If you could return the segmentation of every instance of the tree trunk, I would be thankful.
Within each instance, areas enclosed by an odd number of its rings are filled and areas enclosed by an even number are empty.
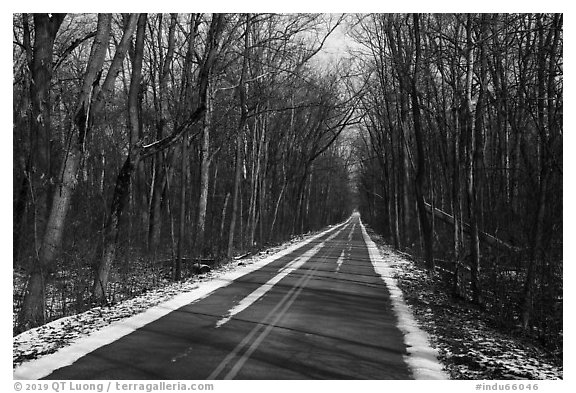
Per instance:
[[[139,139],[140,122],[139,109],[140,100],[138,98],[140,88],[146,25],[147,14],[140,14],[138,19],[136,37],[135,52],[133,60],[131,81],[129,90],[128,105],[129,143],[130,149],[128,154],[117,178],[110,212],[105,229],[104,241],[101,258],[97,269],[92,289],[93,301],[97,303],[108,303],[106,296],[110,270],[116,254],[119,238],[121,218],[130,193],[131,178],[133,173],[141,163],[139,153],[135,148]]]
[[[32,61],[29,65],[32,80],[30,84],[31,118],[31,139],[32,143],[31,150],[32,156],[31,165],[32,183],[35,194],[33,199],[34,203],[34,212],[36,231],[40,234],[47,230],[46,226],[49,213],[50,201],[53,189],[53,181],[55,169],[51,162],[51,119],[52,107],[50,94],[53,69],[53,50],[55,37],[64,19],[66,14],[49,14],[39,13],[34,15],[34,28],[35,34]],[[42,246],[39,238],[34,240],[38,241],[35,245],[37,255]]]
[[[63,170],[61,183],[55,191],[49,218],[38,260],[34,263],[33,268],[19,318],[20,322],[19,331],[27,330],[33,327],[43,325],[46,321],[45,296],[46,280],[52,268],[60,247],[64,230],[65,220],[77,181],[77,175],[81,154],[77,146],[73,146],[69,152]]]
[[[155,255],[157,251],[160,240],[162,219],[162,197],[165,184],[165,180],[163,166],[164,158],[162,154],[158,154],[154,157],[153,170],[154,174],[153,179],[149,223],[148,249]],[[159,86],[157,107],[159,108],[159,117],[157,120],[157,140],[164,138],[164,130],[168,122],[168,109],[169,103],[167,99],[168,82],[170,67],[173,57],[175,42],[175,30],[177,19],[177,14],[171,14],[171,20],[168,33],[168,49],[165,58],[162,60],[161,71],[159,78]],[[159,26],[158,32],[160,41],[162,30]]]
[[[546,209],[546,192],[548,177],[547,173],[543,173],[539,191],[538,206],[534,226],[530,256],[523,292],[521,307],[521,321],[522,327],[525,331],[529,330],[532,316],[533,302],[533,292],[536,264],[542,259],[544,224]]]
[[[136,30],[139,14],[131,14],[125,23],[123,35],[119,44],[117,45],[112,62],[102,85],[94,87],[94,94],[95,98],[92,102],[92,106],[91,111],[94,117],[101,113],[107,100],[114,90],[117,77],[122,68],[126,53],[132,41],[132,36]]]
[[[182,260],[184,253],[186,234],[186,192],[188,168],[187,166],[188,156],[188,151],[187,147],[188,139],[185,134],[182,139],[181,156],[181,172],[180,205],[179,230],[177,253],[174,268],[174,280],[178,282],[181,278]]]
[[[405,246],[409,246],[412,240],[411,233],[411,210],[409,186],[410,180],[410,154],[409,147],[406,115],[402,115],[405,119],[401,120],[402,138],[402,146],[400,150],[402,159],[401,158],[402,180],[401,184],[402,186],[402,223],[403,223],[402,228],[403,237]]]
[[[250,20],[250,14],[246,14],[246,22],[244,38],[244,52],[240,80],[238,86],[238,92],[240,103],[241,114],[238,129],[236,144],[236,161],[235,168],[234,189],[232,207],[232,214],[228,242],[228,247],[227,254],[228,258],[232,258],[233,254],[234,239],[234,235],[238,211],[238,207],[242,166],[243,162],[242,157],[242,150],[243,136],[246,126],[247,118],[246,83],[246,77],[248,69]]]
[[[19,259],[19,255],[22,231],[23,229],[23,224],[28,198],[28,194],[30,190],[30,184],[29,180],[30,176],[30,158],[26,160],[26,161],[21,182],[20,183],[18,195],[13,207],[14,211],[13,232],[13,265],[17,265]]]
[[[75,112],[75,116],[71,132],[75,139],[66,155],[61,173],[61,183],[56,187],[52,200],[52,206],[38,257],[35,261],[18,320],[18,331],[23,331],[42,324],[46,322],[45,303],[45,289],[47,276],[52,268],[62,241],[66,217],[74,190],[81,156],[83,152],[84,141],[89,125],[89,110],[93,86],[103,65],[109,38],[111,25],[111,14],[99,14],[97,33],[93,43],[84,78],[82,88]]]
[[[235,233],[236,221],[238,214],[238,208],[240,187],[242,164],[242,142],[243,140],[242,135],[243,133],[240,128],[237,136],[236,147],[236,158],[233,196],[232,201],[232,208],[230,228],[229,232],[228,241],[228,245],[227,254],[228,258],[232,258],[234,249],[234,237]],[[245,121],[241,120],[241,127]]]
[[[230,197],[229,191],[226,195],[222,210],[221,217],[221,223],[220,228],[219,239],[222,241],[224,235],[224,231],[226,218],[226,214],[229,201]]]
[[[460,222],[459,218],[461,214],[462,207],[461,196],[460,167],[460,143],[459,120],[459,110],[455,109],[453,112],[454,118],[454,147],[453,162],[452,185],[452,201],[453,221],[454,225],[453,232],[454,262],[454,269],[453,294],[457,297],[462,297],[463,294],[460,270],[461,268],[461,257],[460,253],[462,245]]]
[[[415,42],[416,58],[412,80],[411,92],[412,100],[412,106],[414,125],[414,134],[418,157],[417,158],[415,185],[419,219],[422,230],[425,250],[425,259],[426,267],[429,273],[433,273],[434,268],[433,249],[433,238],[432,229],[425,210],[424,201],[424,181],[426,175],[424,145],[420,115],[420,108],[418,100],[417,80],[420,63],[420,54],[421,48],[420,44],[419,15],[413,14]]]
[[[208,199],[210,164],[210,131],[212,112],[211,96],[210,87],[207,96],[207,108],[205,114],[202,136],[201,149],[200,187],[199,205],[198,210],[196,241],[197,254],[201,256],[203,253],[205,238],[206,216]]]
[[[92,289],[93,301],[99,303],[108,303],[106,295],[110,270],[115,259],[119,237],[121,219],[130,195],[131,177],[134,170],[137,164],[138,157],[133,153],[126,158],[117,178],[111,206],[111,212],[108,217],[104,231],[104,241],[101,259],[98,268]]]
[[[480,265],[480,247],[477,216],[477,204],[475,179],[476,175],[477,139],[475,123],[473,118],[474,110],[474,106],[472,100],[472,85],[474,61],[473,56],[472,27],[472,17],[469,13],[467,20],[466,30],[467,42],[467,54],[466,65],[467,69],[466,88],[466,123],[469,135],[468,141],[468,145],[467,168],[468,166],[467,181],[468,208],[471,230],[471,240],[470,244],[471,258],[471,282],[473,302],[479,304],[481,300]]]

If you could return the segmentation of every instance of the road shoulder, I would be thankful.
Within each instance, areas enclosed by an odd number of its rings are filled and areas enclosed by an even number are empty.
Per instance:
[[[444,380],[449,379],[448,374],[444,371],[443,366],[438,360],[438,352],[430,343],[428,334],[420,328],[413,315],[411,310],[405,302],[403,295],[396,282],[396,272],[388,260],[388,255],[382,253],[380,249],[368,234],[364,225],[360,219],[360,227],[365,241],[367,245],[372,263],[377,274],[382,278],[389,290],[393,305],[393,309],[398,321],[398,328],[403,332],[408,354],[405,359],[411,369],[415,379],[434,380]]]

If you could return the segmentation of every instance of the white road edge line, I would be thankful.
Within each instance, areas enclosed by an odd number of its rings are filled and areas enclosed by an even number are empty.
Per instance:
[[[405,356],[405,360],[412,371],[414,378],[418,380],[432,380],[449,379],[449,377],[438,360],[438,352],[430,346],[429,338],[428,334],[419,327],[410,309],[404,301],[402,292],[397,285],[394,276],[394,270],[382,257],[378,248],[367,233],[361,219],[359,219],[360,225],[364,239],[367,245],[370,258],[376,272],[382,278],[389,290],[394,312],[398,320],[398,327],[404,334],[404,341],[407,347],[408,356]]]
[[[285,249],[252,264],[239,267],[207,282],[200,283],[199,287],[185,293],[176,296],[172,299],[151,308],[141,313],[114,323],[88,336],[82,337],[53,353],[21,364],[13,370],[13,379],[20,380],[35,380],[43,378],[59,368],[69,366],[82,357],[95,350],[111,343],[160,318],[182,307],[206,297],[216,290],[227,286],[239,278],[255,271],[319,238],[331,231],[337,230],[347,224],[351,220],[351,216],[344,222],[331,227],[322,232],[303,241],[294,244]]]

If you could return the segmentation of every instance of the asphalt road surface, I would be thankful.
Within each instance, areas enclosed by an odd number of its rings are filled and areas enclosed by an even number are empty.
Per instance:
[[[187,305],[137,329],[131,333],[80,358],[70,365],[53,371],[45,378],[63,380],[75,379],[190,380],[215,379],[411,379],[412,375],[404,359],[407,350],[392,309],[389,291],[375,271],[361,230],[359,216],[355,215],[347,223],[333,229],[298,249],[218,289],[206,297]]]

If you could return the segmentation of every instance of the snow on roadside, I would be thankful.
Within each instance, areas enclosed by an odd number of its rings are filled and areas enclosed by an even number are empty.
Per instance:
[[[555,380],[563,378],[563,368],[560,360],[553,358],[536,345],[500,331],[489,324],[489,316],[465,302],[456,302],[446,292],[445,284],[438,278],[430,279],[424,268],[394,250],[383,241],[381,237],[370,231],[370,235],[377,245],[381,254],[387,261],[405,300],[419,324],[428,334],[432,346],[437,349],[439,357],[451,379],[516,380],[520,379],[537,380]]]
[[[383,281],[386,283],[392,302],[394,313],[398,319],[398,328],[403,332],[408,354],[405,359],[411,369],[415,379],[449,379],[448,375],[444,371],[441,363],[438,362],[438,354],[436,349],[431,347],[428,336],[424,331],[420,329],[413,316],[411,310],[404,301],[402,291],[397,287],[394,270],[390,265],[388,260],[381,255],[380,250],[368,234],[364,225],[360,222],[360,226],[363,236],[368,248],[370,259],[374,266],[376,273],[380,275]]]
[[[275,260],[286,252],[303,245],[325,232],[330,230],[339,225],[329,227],[324,232],[313,232],[294,237],[286,242],[259,252],[252,256],[233,261],[206,274],[194,277],[182,282],[171,283],[167,286],[148,291],[144,294],[108,307],[96,307],[79,314],[58,319],[47,324],[21,333],[13,338],[13,365],[15,369],[22,364],[56,352],[92,335],[113,324],[145,312],[153,307],[169,301],[184,293],[197,289],[205,283],[209,283],[239,271],[245,271],[252,270],[252,265],[259,265],[269,258]]]

